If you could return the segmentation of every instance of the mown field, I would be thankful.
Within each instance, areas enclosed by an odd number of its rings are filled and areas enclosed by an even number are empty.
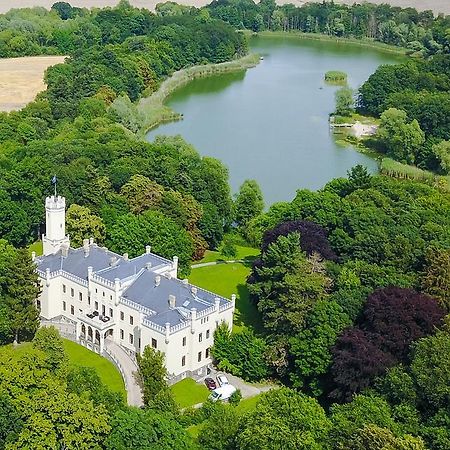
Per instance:
[[[38,93],[46,89],[46,86],[43,79],[45,70],[50,66],[63,62],[66,57],[60,56],[40,56],[36,57],[8,58],[0,59],[0,111],[5,111],[7,112],[20,109],[33,100]]]

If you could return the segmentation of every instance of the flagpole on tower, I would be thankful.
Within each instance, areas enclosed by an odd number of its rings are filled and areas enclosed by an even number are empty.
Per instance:
[[[54,195],[56,201],[57,193],[57,178],[55,174],[52,178],[51,182],[54,186]]]

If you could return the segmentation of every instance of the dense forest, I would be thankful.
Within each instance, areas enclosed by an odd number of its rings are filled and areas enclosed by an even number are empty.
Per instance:
[[[450,446],[450,194],[440,186],[370,175],[361,165],[350,170],[347,178],[335,179],[318,191],[299,190],[291,202],[275,203],[266,212],[257,182],[247,180],[234,200],[231,196],[227,170],[219,160],[201,156],[181,138],[160,138],[149,144],[135,135],[112,105],[119,96],[134,101],[153,92],[173,71],[195,64],[227,61],[247,53],[246,37],[235,28],[307,31],[349,37],[374,39],[407,48],[430,59],[413,59],[399,65],[381,67],[361,88],[358,106],[381,119],[381,149],[391,157],[445,173],[449,168],[449,19],[426,12],[366,4],[349,7],[326,2],[297,7],[264,0],[257,5],[249,1],[216,1],[202,10],[168,3],[158,6],[155,14],[120,3],[118,7],[87,11],[60,1],[49,11],[40,8],[13,10],[0,17],[0,57],[46,54],[68,54],[67,62],[47,70],[48,89],[20,112],[0,113],[0,343],[22,342],[21,347],[0,346],[0,449],[88,449],[323,450],[448,450]],[[70,366],[62,340],[54,328],[39,328],[37,276],[26,246],[39,238],[44,220],[43,198],[52,192],[51,176],[56,173],[59,192],[68,199],[67,230],[75,247],[90,236],[115,251],[139,255],[147,244],[164,257],[179,256],[182,274],[188,274],[191,260],[201,258],[205,250],[217,248],[230,228],[261,250],[247,283],[262,329],[245,328],[235,333],[219,325],[212,353],[220,368],[252,381],[271,379],[280,386],[261,396],[253,409],[241,412],[234,404],[207,403],[195,410],[179,410],[167,385],[162,355],[148,347],[138,359],[145,408],[128,408],[123,397],[105,387],[94,370]]]

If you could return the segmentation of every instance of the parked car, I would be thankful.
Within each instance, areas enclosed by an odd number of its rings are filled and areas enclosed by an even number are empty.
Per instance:
[[[233,386],[228,383],[224,384],[218,388],[213,390],[208,398],[215,402],[216,401],[224,401],[228,400],[231,396],[237,389]]]
[[[217,379],[219,386],[222,386],[226,384],[230,384],[228,379],[225,375],[221,374],[222,375],[217,375]]]
[[[213,378],[207,377],[209,378],[205,378],[205,385],[206,385],[208,389],[213,390],[217,388],[217,385]]]

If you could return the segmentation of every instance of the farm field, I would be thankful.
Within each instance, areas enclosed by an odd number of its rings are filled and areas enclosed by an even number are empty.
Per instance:
[[[430,9],[437,13],[442,12],[450,15],[450,2],[447,0],[370,0],[375,4],[388,3],[394,6],[407,7],[414,7],[419,10],[426,10]],[[16,2],[0,2],[0,13],[4,13],[13,8],[23,8],[37,6],[42,6],[50,9],[55,0],[19,0]],[[119,0],[71,0],[69,3],[73,6],[90,8],[97,7],[113,6],[117,4]],[[154,9],[159,0],[130,0],[131,5],[142,8]],[[177,3],[191,5],[198,7],[208,4],[211,0],[178,0]],[[278,4],[292,3],[296,5],[306,4],[306,0],[277,0]],[[335,0],[339,3],[353,4],[354,0]]]
[[[38,93],[46,89],[46,86],[43,79],[45,71],[47,67],[64,62],[65,56],[38,56],[36,57],[8,58],[0,59],[0,111],[7,112],[20,109],[33,100]]]

